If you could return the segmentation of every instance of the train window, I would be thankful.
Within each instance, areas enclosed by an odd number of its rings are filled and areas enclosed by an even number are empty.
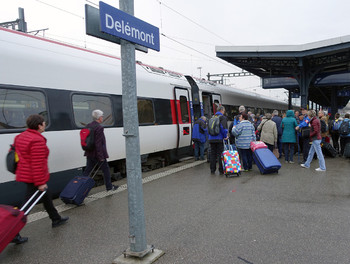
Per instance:
[[[48,127],[49,123],[46,106],[46,100],[45,96],[42,92],[36,91],[32,91],[12,89],[8,89],[0,88],[0,102],[1,106],[0,125],[0,129],[22,129],[26,127],[26,120],[30,115],[35,114],[39,114],[43,116]]]
[[[112,106],[110,98],[106,96],[88,95],[74,94],[72,97],[72,101],[74,116],[75,123],[77,127],[84,127],[92,121],[92,111],[98,109],[104,112],[104,119],[101,125],[105,126],[109,126],[113,125],[114,121],[112,110]]]
[[[184,96],[180,96],[180,102],[181,118],[183,123],[189,123],[189,119],[188,106],[188,102],[186,97]]]
[[[138,112],[139,124],[154,124],[155,122],[154,113],[154,109],[152,100],[146,99],[138,99],[138,104],[137,102],[138,108]]]

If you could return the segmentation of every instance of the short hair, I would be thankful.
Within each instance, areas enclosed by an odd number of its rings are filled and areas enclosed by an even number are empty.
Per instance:
[[[92,110],[92,114],[93,120],[97,121],[95,120],[97,120],[102,116],[104,115],[103,111],[102,111],[98,109],[97,109],[93,111]]]
[[[335,119],[338,119],[340,116],[340,114],[338,113],[335,114]]]
[[[241,115],[244,120],[248,120],[248,115],[247,114],[243,112]]]
[[[268,118],[268,120],[272,118],[272,117],[271,113],[266,113],[265,116],[267,120]]]
[[[38,130],[39,128],[38,126],[43,124],[43,123],[45,120],[42,116],[37,114],[33,114],[28,117],[26,121],[27,127],[31,129]]]
[[[278,110],[274,110],[272,114],[278,116],[279,113]]]
[[[245,108],[242,104],[239,108],[239,111],[240,113],[245,111]]]
[[[314,110],[310,110],[309,109],[308,114],[310,117],[315,117],[316,115],[316,111]]]
[[[221,105],[219,107],[218,105],[217,111],[218,111],[222,112],[220,111],[225,110],[225,107]]]
[[[348,113],[346,113],[344,117],[346,118],[350,118],[350,114]]]
[[[319,110],[318,114],[319,113],[320,114],[321,113],[324,117],[325,114],[323,110]]]
[[[206,121],[207,118],[205,116],[201,116],[200,119],[203,119],[201,120]]]

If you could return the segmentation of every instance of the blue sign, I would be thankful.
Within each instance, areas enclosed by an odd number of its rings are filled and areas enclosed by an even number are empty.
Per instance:
[[[120,10],[100,1],[99,3],[100,17],[100,23],[101,31],[118,37],[140,45],[158,51],[160,50],[159,32],[158,28]]]
[[[341,91],[337,91],[337,96],[340,97],[349,97],[350,95],[350,90],[343,90]]]

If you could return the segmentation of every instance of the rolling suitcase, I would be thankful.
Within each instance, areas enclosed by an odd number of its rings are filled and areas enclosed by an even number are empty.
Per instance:
[[[264,148],[268,148],[266,144],[264,142],[260,141],[253,141],[250,143],[250,147],[253,152],[257,149]]]
[[[226,144],[225,140],[223,140],[224,146],[224,150],[221,156],[222,163],[225,176],[228,177],[239,176],[241,171],[241,165],[238,152],[237,150],[233,150],[232,146],[228,139],[228,143]]]
[[[337,153],[336,149],[329,143],[325,142],[322,145],[322,150],[324,154],[324,155],[329,156],[333,158],[335,158],[337,154]]]
[[[259,169],[261,174],[265,174],[274,173],[274,172],[278,173],[278,171],[281,167],[281,164],[274,154],[267,148],[259,148],[261,149],[256,149],[253,153],[253,158],[255,162],[255,163]]]
[[[5,248],[15,237],[22,229],[25,225],[27,221],[27,215],[31,210],[39,201],[46,192],[47,191],[41,192],[40,196],[36,195],[41,191],[37,190],[32,196],[20,210],[12,206],[6,205],[0,205],[0,254]],[[35,201],[30,205],[31,201],[37,197]],[[27,209],[25,208],[30,207]]]
[[[94,174],[93,175],[92,177],[88,176],[77,176],[72,179],[66,186],[61,193],[60,196],[61,199],[64,203],[69,204],[81,205],[86,197],[89,193],[90,191],[95,185],[94,177],[97,173],[102,163],[99,166],[98,165],[98,163],[96,163],[90,174]],[[96,169],[95,174],[93,173],[95,169]],[[97,165],[98,167],[98,168],[96,170]]]

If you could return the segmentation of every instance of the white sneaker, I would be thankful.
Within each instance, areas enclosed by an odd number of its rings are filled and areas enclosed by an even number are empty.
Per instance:
[[[294,164],[294,162],[293,161],[289,161],[290,164]]]
[[[320,168],[317,168],[314,170],[324,172],[327,171]]]
[[[300,164],[301,167],[306,168],[310,168],[308,167],[304,164]]]

